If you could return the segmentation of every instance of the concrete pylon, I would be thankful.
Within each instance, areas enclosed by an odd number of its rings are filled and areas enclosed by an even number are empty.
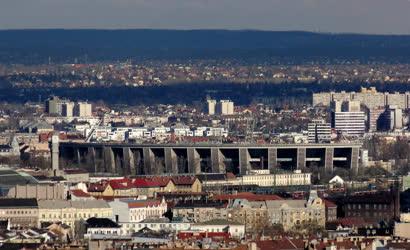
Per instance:
[[[188,162],[189,172],[192,173],[197,174],[201,172],[201,168],[200,166],[201,161],[200,156],[196,149],[194,148],[188,148],[187,153]]]
[[[268,148],[268,167],[271,173],[272,173],[277,166],[277,148]]]
[[[350,164],[353,175],[357,175],[358,174],[359,164],[359,150],[360,152],[359,148],[353,146],[350,158],[351,162]]]
[[[53,135],[51,139],[51,148],[52,166],[52,170],[55,176],[59,170],[59,136],[57,135]]]
[[[164,148],[165,165],[166,171],[167,173],[178,174],[177,161],[177,156],[175,152],[172,148],[166,147],[168,148]]]
[[[152,169],[155,162],[155,156],[151,148],[149,148],[145,147],[144,149],[143,147],[143,153],[144,169],[144,173],[147,174],[151,174],[154,172],[153,169]]]
[[[131,175],[134,173],[132,173],[135,169],[135,163],[134,156],[130,148],[129,147],[125,147],[124,146],[123,151],[124,170],[124,171],[126,175],[131,174]]]
[[[212,172],[215,173],[225,173],[226,171],[226,167],[224,161],[224,156],[220,150],[219,148],[211,148],[211,158]]]
[[[333,166],[334,150],[333,148],[327,147],[325,150],[325,171],[328,173],[333,173]]]
[[[251,169],[250,161],[250,156],[248,148],[239,148],[239,160],[240,174],[243,175],[247,174]]]
[[[105,171],[113,173],[115,173],[116,169],[115,168],[115,158],[114,153],[111,147],[104,147],[103,149],[104,163],[105,167]]]
[[[297,149],[297,169],[301,169],[305,167],[306,165],[306,148],[301,147]]]

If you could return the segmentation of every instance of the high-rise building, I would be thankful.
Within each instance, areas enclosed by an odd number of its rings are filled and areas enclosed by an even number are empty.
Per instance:
[[[67,117],[73,117],[74,106],[75,106],[73,102],[66,101],[61,104],[62,107],[61,108],[62,110],[61,115]]]
[[[232,101],[228,100],[220,100],[217,105],[216,108],[216,112],[221,115],[230,115],[234,114],[234,103]]]
[[[315,120],[308,124],[308,139],[309,143],[329,143],[331,140],[331,124],[326,122],[322,120]]]
[[[365,132],[365,113],[357,109],[358,105],[360,108],[360,103],[354,103],[350,104],[348,103],[344,103],[336,101],[332,105],[333,110],[332,113],[332,128],[334,128],[337,133],[347,136],[357,137],[361,137]]]
[[[80,117],[88,117],[92,116],[92,105],[90,103],[86,102],[79,102],[75,105],[74,110],[74,115]]]
[[[380,123],[380,127],[384,130],[392,131],[402,129],[403,127],[403,123],[402,110],[396,106],[394,105],[390,105],[385,111],[382,116],[381,122]]]
[[[215,115],[216,111],[216,102],[217,104],[216,100],[210,99],[208,99],[207,102],[207,109],[208,115]]]
[[[382,115],[385,111],[385,109],[381,108],[371,108],[373,109],[369,109],[367,113],[368,115],[367,121],[368,125],[367,128],[369,132],[374,132],[378,130],[379,129],[378,126],[380,119]]]
[[[47,100],[46,103],[45,107],[46,109],[46,113],[51,114],[61,114],[61,110],[60,112],[61,107],[59,108],[61,100],[58,97],[54,96],[53,97]]]

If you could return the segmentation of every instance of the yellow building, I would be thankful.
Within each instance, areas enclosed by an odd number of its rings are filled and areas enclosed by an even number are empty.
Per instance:
[[[108,204],[108,203],[102,200],[86,200],[88,201],[80,200],[76,201],[58,200],[38,200],[38,206],[39,222],[61,222],[68,225],[75,230],[75,223],[81,220],[86,220],[91,217],[104,218],[112,218],[112,208]]]

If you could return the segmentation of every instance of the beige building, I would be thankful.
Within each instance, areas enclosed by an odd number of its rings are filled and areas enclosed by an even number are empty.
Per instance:
[[[326,221],[326,217],[325,204],[323,200],[317,196],[317,191],[311,191],[310,196],[308,200],[276,200],[266,201],[267,211],[268,209],[269,218],[272,224],[281,224],[286,232],[287,231],[290,230],[296,226],[305,223],[312,223],[324,226]]]
[[[74,116],[81,117],[91,117],[92,115],[92,106],[90,103],[86,102],[77,102],[74,108]]]
[[[38,200],[59,200],[66,199],[66,194],[64,184],[60,183],[45,183],[43,184],[37,184],[17,185],[10,188],[7,197],[12,198],[34,198]]]
[[[77,221],[82,220],[86,220],[91,217],[104,218],[112,218],[112,208],[108,204],[108,203],[102,200],[88,200],[86,201],[82,200],[77,201],[55,200],[44,200],[38,201],[39,221],[42,222],[61,222],[68,225],[74,229]]]
[[[36,199],[16,199],[2,198],[0,201],[0,220],[9,220],[10,226],[11,228],[20,227],[26,228],[31,227],[38,227],[38,205]]]
[[[228,209],[228,220],[230,220],[239,223],[244,224],[247,232],[253,232],[262,230],[265,226],[269,225],[268,212],[267,207],[265,201],[249,201],[245,199],[236,199],[233,203]]]

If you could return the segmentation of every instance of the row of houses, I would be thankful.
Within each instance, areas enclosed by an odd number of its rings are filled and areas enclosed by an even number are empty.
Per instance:
[[[142,196],[153,197],[160,192],[202,192],[202,185],[199,179],[194,176],[153,176],[149,177],[126,178],[107,180],[102,180],[98,182],[89,184],[87,191],[90,195],[97,197],[119,197]]]

